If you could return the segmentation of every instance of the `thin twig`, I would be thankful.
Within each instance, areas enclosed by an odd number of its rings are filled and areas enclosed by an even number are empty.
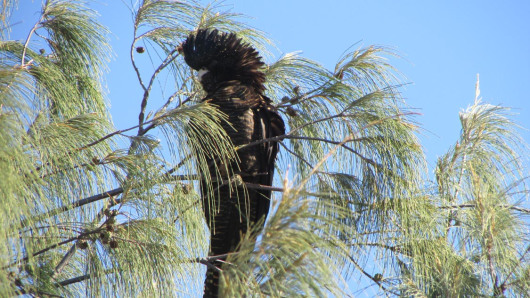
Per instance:
[[[145,111],[151,90],[154,82],[159,73],[166,67],[175,59],[179,56],[177,49],[176,48],[168,54],[166,58],[159,66],[152,75],[148,85],[144,90],[144,93],[141,104],[141,108],[139,116],[139,126],[138,135],[143,135],[143,125],[144,123]],[[175,55],[173,54],[178,53]]]
[[[155,115],[161,112],[165,113],[168,105],[171,103],[178,93],[178,91],[172,95],[164,105],[165,106],[161,107]],[[149,131],[157,126],[156,123],[150,123],[152,124],[148,126],[140,131],[138,132],[142,135],[144,135]],[[190,100],[194,96],[192,95],[191,95],[188,97],[183,101],[177,105],[174,109],[176,109],[179,107],[180,107]],[[149,122],[146,122],[143,124],[147,124]]]
[[[44,291],[39,290],[37,291],[33,289],[26,290],[23,286],[25,285],[17,285],[19,288],[16,290],[17,294],[23,295],[28,294],[29,294],[33,297],[40,297],[44,296],[49,297],[64,297],[62,296]]]
[[[310,178],[324,163],[324,162],[336,152],[340,146],[344,146],[344,144],[352,139],[353,137],[354,136],[350,135],[344,138],[342,142],[339,143],[326,154],[312,169],[311,171],[304,180],[302,180],[299,187],[296,191],[296,193],[299,193],[303,188]]]
[[[277,108],[294,106],[295,105],[316,97],[318,97],[322,94],[316,92],[326,89],[326,84],[330,83],[332,81],[328,81],[321,86],[307,92],[303,94],[298,94],[293,97],[281,102],[275,106]]]
[[[401,248],[396,246],[392,246],[379,243],[353,243],[350,245],[355,246],[369,246],[380,247],[386,249],[387,249],[393,252],[402,254],[406,256],[411,256],[406,254],[405,254]]]
[[[494,264],[493,263],[492,249],[493,243],[492,245],[493,240],[491,235],[487,235],[489,236],[486,243],[487,248],[486,250],[486,254],[490,273],[490,277],[491,277],[494,289],[498,289],[498,281],[499,283],[498,277],[495,272]]]
[[[102,229],[96,229],[94,230],[82,233],[76,237],[72,237],[68,239],[49,246],[34,253],[21,259],[3,267],[1,268],[4,269],[9,268],[13,266],[21,264],[29,260],[30,258],[35,257],[44,253],[50,250],[63,245],[83,238],[89,235],[101,232]]]
[[[184,84],[182,84],[181,88],[173,93],[168,99],[164,105],[158,110],[164,112],[165,112],[168,107],[179,94],[182,93],[182,90],[184,86]],[[186,99],[180,102],[179,103],[177,106],[178,107],[183,105],[192,99],[197,93],[198,92],[192,92]]]
[[[124,190],[121,186],[112,190],[101,193],[90,197],[84,198],[72,203],[69,205],[57,208],[40,215],[35,218],[32,218],[32,221],[39,221],[45,218],[47,218],[75,208],[107,198],[116,196],[124,192]],[[191,154],[183,159],[178,165],[164,173],[163,177],[175,179],[171,174],[176,171],[188,160],[191,158]],[[24,227],[29,223],[29,219],[21,221],[20,226]],[[113,206],[120,203],[121,199],[118,198],[114,200]],[[184,181],[184,177],[177,177],[177,179],[181,178]]]
[[[31,37],[39,27],[40,23],[42,22],[46,15],[44,12],[41,17],[35,24],[28,34],[28,35],[24,44],[23,50],[21,58],[21,67],[24,67],[25,63],[24,62],[26,54],[26,53]]]
[[[63,257],[59,264],[56,267],[54,271],[53,277],[54,277],[68,264],[75,253],[76,252],[77,242],[72,245],[72,246],[69,250]],[[102,208],[95,217],[96,218],[92,221],[94,222],[98,222],[101,220],[104,215],[105,210],[117,204],[118,204],[115,199],[114,201],[107,205]],[[98,232],[102,230],[103,230],[104,227],[114,216],[107,218],[107,220],[100,225],[98,229],[94,230]],[[93,233],[93,231],[87,230],[80,234],[82,235],[88,233]]]
[[[68,285],[84,281],[89,279],[95,276],[96,275],[85,274],[87,275],[80,276],[66,280],[56,283],[56,286],[68,286]]]
[[[164,175],[165,176],[169,177],[170,175],[176,171],[181,167],[190,159],[191,159],[192,155],[193,154],[189,154],[181,160],[176,166],[166,172]]]
[[[85,275],[84,275],[73,278],[59,282],[55,283],[55,287],[64,286],[62,287],[67,286],[76,283],[84,281],[94,277],[98,275],[94,274],[87,274]],[[104,274],[109,274],[114,273],[117,271],[114,269],[106,269]]]
[[[136,64],[134,58],[134,51],[136,42],[138,39],[139,38],[135,38],[133,41],[132,45],[131,43],[130,55],[131,63],[137,75],[137,76],[139,83],[144,91],[144,93],[147,89],[144,84],[142,79],[141,76],[139,69]],[[137,29],[136,24],[134,30],[134,35],[136,35],[136,31]]]
[[[140,127],[140,125],[136,125],[125,129],[115,131],[103,137],[84,146],[76,149],[74,150],[78,151],[83,150],[93,146],[109,138],[114,136]],[[153,123],[154,126],[156,126],[156,122],[162,119],[170,116],[170,114],[166,113],[164,114],[159,116],[143,123],[144,124]],[[144,130],[143,132],[138,134],[137,136],[141,136],[146,133],[145,132]],[[153,128],[152,126],[150,129]]]
[[[77,246],[74,242],[74,246],[73,244],[70,249],[61,260],[55,268],[52,277],[54,280],[57,276],[68,263],[75,253],[77,249]]]
[[[197,258],[192,261],[192,262],[196,262],[205,265],[209,268],[214,270],[218,272],[222,272],[222,270],[218,267],[213,264],[213,262],[221,262],[229,264],[225,261],[228,256],[237,254],[237,252],[231,252],[233,253],[220,254],[222,255],[209,256],[202,258]]]
[[[507,284],[507,282],[511,276],[515,271],[517,268],[518,267],[523,265],[523,260],[525,256],[529,251],[530,253],[530,245],[528,245],[525,251],[521,256],[519,259],[518,265],[513,268],[512,269],[509,274],[507,274],[505,279],[504,282],[498,287],[502,290],[506,288],[509,284]]]
[[[281,142],[279,143],[286,151],[295,156],[309,166],[309,168],[313,168],[313,166],[305,159],[301,156],[295,152],[289,149],[286,145]]]
[[[121,187],[102,193],[86,198],[76,201],[69,205],[57,208],[40,215],[34,218],[32,218],[31,221],[39,221],[45,218],[51,217],[61,213],[72,209],[78,207],[91,203],[110,197],[112,197],[122,193],[125,190]],[[28,218],[20,223],[22,227],[28,226],[27,225],[30,220]],[[115,203],[120,203],[120,199],[115,199]]]
[[[244,182],[246,188],[251,189],[266,190],[278,192],[284,192],[285,190],[283,188],[271,186],[264,185],[260,184]]]
[[[457,209],[470,208],[474,208],[478,206],[475,204],[458,204],[460,205],[457,205],[441,206],[437,208],[444,209]],[[507,208],[513,210],[530,214],[530,209],[515,206],[507,205],[498,205],[498,207],[503,208]]]
[[[185,208],[181,211],[180,211],[178,216],[174,219],[173,223],[175,223],[180,219],[181,215],[188,211],[194,207],[196,207],[201,200],[199,199],[198,199],[195,201],[189,206]]]
[[[381,287],[381,289],[385,291],[393,294],[397,296],[401,296],[399,294],[392,291],[384,287],[381,280],[377,279],[373,276],[364,270],[353,258],[353,257],[348,255],[348,257],[350,260],[358,270],[360,270],[363,274],[374,282]]]
[[[294,136],[290,135],[298,128],[295,128],[284,135],[263,139],[246,144],[236,147],[236,151],[241,149],[260,144],[264,143],[281,141],[285,139],[295,139],[315,141],[319,141],[341,146],[359,157],[364,161],[374,166],[377,166],[377,163],[372,160],[365,157],[361,154],[352,148],[344,144],[350,142],[359,141],[365,138],[354,138],[350,136],[346,139],[340,142],[321,138],[310,137],[300,136]],[[414,114],[414,113],[402,113],[383,118],[369,123],[359,130],[362,130],[380,123],[389,119],[393,119],[397,117],[401,117],[405,115]]]

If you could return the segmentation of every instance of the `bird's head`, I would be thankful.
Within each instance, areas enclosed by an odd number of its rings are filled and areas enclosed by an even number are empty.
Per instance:
[[[187,64],[193,69],[198,71],[199,79],[205,91],[211,91],[218,84],[224,82],[234,80],[253,88],[260,93],[264,91],[265,74],[259,69],[264,65],[257,51],[252,47],[245,43],[233,33],[224,33],[217,30],[205,30],[201,29],[194,33],[190,34],[181,47],[181,51]]]

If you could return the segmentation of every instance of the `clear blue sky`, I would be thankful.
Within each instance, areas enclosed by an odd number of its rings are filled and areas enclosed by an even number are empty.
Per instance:
[[[302,55],[317,61],[331,69],[342,53],[353,44],[360,46],[383,45],[395,49],[403,58],[390,60],[406,77],[405,82],[412,83],[402,90],[408,106],[423,114],[415,119],[424,127],[420,137],[425,148],[431,172],[437,158],[456,142],[460,129],[458,113],[473,102],[476,74],[480,73],[481,95],[484,102],[512,107],[517,115],[514,119],[523,127],[530,128],[530,96],[527,89],[530,85],[530,1],[521,0],[517,1],[412,1],[408,0],[350,1],[332,1],[274,0],[262,1],[226,0],[221,10],[229,10],[252,17],[245,21],[252,26],[267,33],[281,51],[278,55],[294,51],[302,51]],[[111,110],[117,128],[123,128],[136,124],[141,93],[128,58],[128,51],[132,37],[130,12],[126,8],[122,1],[113,0],[106,4],[101,0],[93,6],[100,11],[102,22],[114,32],[111,37],[115,57],[109,65],[110,71],[108,82]],[[40,0],[33,4],[28,0],[22,0],[19,11],[13,19],[25,21],[13,27],[13,38],[24,38],[35,20],[34,8],[40,6]],[[522,131],[525,141],[530,142],[530,132]],[[163,101],[152,104],[158,107]],[[372,288],[368,293],[376,293]]]

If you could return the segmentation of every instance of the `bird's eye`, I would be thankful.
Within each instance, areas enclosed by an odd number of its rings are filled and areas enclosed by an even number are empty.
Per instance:
[[[202,78],[207,72],[208,74],[208,70],[205,68],[201,68],[198,72],[198,76],[199,80],[202,80]]]

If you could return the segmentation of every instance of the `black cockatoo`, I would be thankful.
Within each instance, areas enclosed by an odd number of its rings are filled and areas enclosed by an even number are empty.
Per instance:
[[[217,30],[199,30],[190,35],[182,45],[181,52],[184,56],[185,61],[192,69],[197,70],[200,83],[207,94],[203,101],[207,101],[228,116],[228,123],[221,124],[235,147],[256,141],[283,135],[285,131],[284,122],[271,103],[270,99],[264,95],[265,87],[265,75],[260,68],[264,65],[257,51],[232,33],[224,33]],[[216,156],[211,156],[208,161],[212,180],[217,179],[212,188],[208,188],[203,181],[201,188],[203,208],[211,236],[210,245],[210,256],[221,255],[236,251],[242,236],[251,228],[256,230],[256,223],[263,223],[269,211],[271,191],[262,189],[252,189],[239,186],[230,190],[225,180],[238,176],[246,183],[258,184],[268,186],[272,184],[278,145],[274,140],[243,148],[237,151],[238,159],[231,167],[232,174],[221,173],[222,178],[217,176],[216,167],[221,169],[224,165],[216,164]],[[208,267],[205,282],[204,297],[217,297],[219,293],[219,271]],[[214,193],[207,193],[212,189]],[[221,262],[215,265],[220,267]]]

